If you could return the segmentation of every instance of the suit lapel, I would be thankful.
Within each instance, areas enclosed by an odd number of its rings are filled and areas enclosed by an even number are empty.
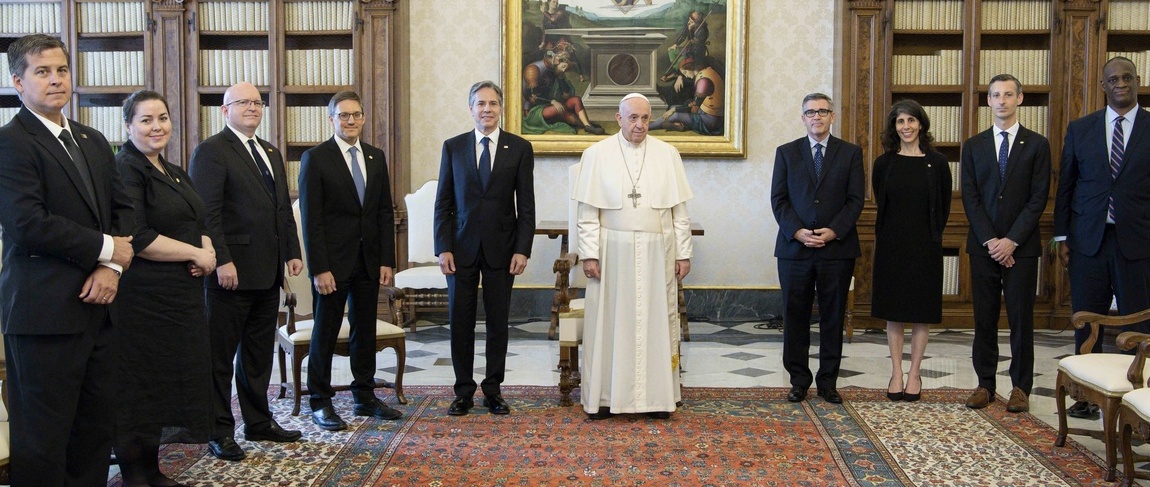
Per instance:
[[[1150,114],[1146,110],[1139,108],[1134,120],[1134,127],[1124,150],[1124,160],[1117,176],[1120,177],[1126,172],[1127,168],[1131,163],[1135,163],[1138,156],[1144,153],[1148,149],[1145,149],[1150,141],[1146,140],[1150,137]]]
[[[353,195],[350,199],[358,203],[358,194],[355,186],[354,179],[345,159],[340,147],[333,137],[324,143],[327,154],[325,158],[332,166],[332,172],[336,174],[336,178],[344,188],[345,194]],[[366,187],[370,179],[365,174],[365,204],[367,194]],[[361,149],[359,157],[363,157],[366,165],[366,155]]]
[[[378,160],[375,159],[375,151],[369,149],[362,143],[360,144],[364,147],[363,154],[366,171],[365,176],[366,180],[365,184],[366,188],[371,188],[379,182],[377,182],[381,176],[381,171],[386,171],[382,158]],[[374,204],[373,195],[378,195],[382,192],[366,190],[364,204],[366,207],[369,203]]]
[[[800,159],[803,167],[811,182],[817,187],[819,182],[814,167],[812,148],[809,137],[800,138]],[[824,153],[824,173],[825,169],[826,156]]]
[[[479,179],[477,164],[478,156],[476,152],[476,145],[479,143],[473,130],[470,137],[465,138],[467,147],[464,148],[465,160],[463,161],[468,175],[468,179],[472,181],[476,188],[479,188],[481,194],[485,191]]]
[[[255,161],[249,147],[234,134],[230,128],[226,127],[223,130],[237,156],[241,161],[247,161],[246,165],[250,173],[254,178],[259,187],[263,189],[262,193],[266,194],[270,198],[274,201],[274,196],[268,192],[261,172],[256,164],[262,164],[263,161]],[[260,145],[257,137],[257,144],[262,150],[262,143]]]
[[[1008,159],[1004,182],[1009,180],[1016,171],[1016,167],[1021,159],[1023,154],[1027,149],[1026,145],[1030,138],[1032,132],[1025,128],[1020,126],[1020,128],[1013,144]],[[1007,185],[1002,184],[1003,188]]]
[[[32,137],[46,150],[54,157],[56,161],[65,171],[83,200],[96,217],[100,218],[100,213],[95,201],[93,201],[86,188],[75,164],[59,140],[53,136],[46,126],[37,117],[25,108],[20,112],[20,116],[26,115],[21,121]],[[93,187],[98,186],[93,177]],[[81,137],[74,135],[78,143]],[[71,131],[75,131],[74,125]]]

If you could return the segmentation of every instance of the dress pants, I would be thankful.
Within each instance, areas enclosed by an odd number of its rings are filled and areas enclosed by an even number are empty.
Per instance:
[[[478,387],[474,379],[475,333],[478,299],[478,285],[482,279],[484,307],[486,320],[486,358],[485,377],[481,385],[484,395],[490,397],[500,394],[500,386],[504,380],[506,356],[508,343],[508,322],[511,292],[515,276],[509,273],[509,267],[493,267],[488,264],[481,250],[473,266],[456,266],[456,274],[447,276],[449,295],[449,314],[451,334],[451,353],[455,378],[454,391],[456,396],[471,398]]]
[[[311,286],[315,305],[314,324],[309,351],[307,385],[310,395],[310,404],[313,411],[330,406],[334,391],[331,382],[332,360],[339,332],[344,317],[345,303],[348,307],[350,362],[353,379],[351,386],[356,403],[367,403],[374,397],[375,351],[375,335],[379,288],[379,281],[368,274],[361,256],[354,272],[348,279],[336,282],[336,289],[331,294],[321,295]]]
[[[113,327],[106,315],[81,333],[60,335],[5,335],[4,340],[7,355],[11,444],[10,478],[12,486],[105,486],[107,481],[115,420],[114,408],[117,364]]]
[[[278,286],[264,290],[229,290],[206,288],[206,295],[211,345],[214,398],[213,407],[215,421],[212,439],[235,436],[235,420],[231,410],[231,384],[234,370],[238,398],[246,432],[266,428],[272,419],[267,397],[272,368],[280,290]]]
[[[1009,368],[1012,385],[1029,395],[1033,386],[1034,357],[1033,334],[1033,310],[1036,296],[1038,257],[1016,257],[1014,266],[1010,268],[1000,265],[989,256],[971,255],[971,282],[975,323],[974,340],[972,346],[972,361],[978,380],[978,385],[994,393],[996,389],[996,376],[999,357],[997,336],[1002,297],[1005,301],[1010,332],[1011,363]]]
[[[853,271],[855,259],[823,259],[816,252],[814,256],[802,259],[778,259],[779,274],[784,298],[784,338],[783,359],[784,367],[790,375],[791,386],[807,389],[814,380],[818,389],[836,389],[842,354],[843,334],[847,296]],[[816,286],[820,313],[819,332],[819,368],[816,376],[812,378],[808,360],[810,340],[812,306],[815,298]]]
[[[1122,256],[1120,243],[1113,226],[1108,224],[1105,229],[1100,249],[1095,255],[1090,256],[1077,252],[1071,246],[1071,257],[1069,266],[1072,306],[1073,312],[1086,311],[1107,314],[1116,295],[1119,314],[1129,314],[1150,308],[1150,259],[1129,260]],[[1079,350],[1089,335],[1089,328],[1075,329],[1075,352]],[[1145,322],[1126,326],[1123,330],[1150,333],[1150,323]],[[1095,343],[1092,352],[1102,352],[1102,339]],[[1135,349],[1128,352],[1134,354]]]

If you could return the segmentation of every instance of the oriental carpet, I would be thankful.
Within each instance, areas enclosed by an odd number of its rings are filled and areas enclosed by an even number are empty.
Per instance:
[[[338,394],[335,406],[351,427],[345,432],[325,432],[312,425],[306,410],[298,417],[290,417],[290,400],[272,400],[273,413],[285,428],[304,430],[304,441],[288,444],[245,442],[241,426],[236,438],[249,457],[236,463],[216,460],[201,445],[170,445],[161,450],[164,471],[181,481],[194,486],[602,486],[633,485],[678,486],[859,486],[938,485],[1059,486],[1106,485],[1101,459],[1071,439],[1065,448],[1053,447],[1056,431],[1030,414],[1006,414],[1003,399],[978,412],[962,405],[970,390],[931,389],[916,403],[891,403],[880,390],[840,389],[846,403],[832,406],[813,395],[803,403],[788,403],[785,388],[683,388],[683,406],[666,421],[639,415],[621,415],[601,421],[588,421],[580,406],[558,407],[556,387],[504,386],[504,396],[512,406],[511,416],[492,416],[479,404],[468,416],[452,417],[445,414],[453,395],[447,386],[408,386],[403,420],[389,422],[350,416],[351,400],[347,393]]]

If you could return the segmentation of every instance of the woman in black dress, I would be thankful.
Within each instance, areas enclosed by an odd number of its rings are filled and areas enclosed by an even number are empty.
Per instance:
[[[892,363],[892,371],[887,393],[890,400],[916,401],[920,398],[922,386],[920,367],[928,340],[929,324],[941,323],[942,299],[942,234],[950,212],[952,179],[946,157],[933,148],[929,120],[922,106],[913,100],[902,100],[893,105],[882,137],[885,153],[875,160],[872,171],[872,183],[877,210],[872,289],[872,316],[887,321],[887,335]],[[904,385],[902,366],[902,354],[905,326],[912,324],[910,368]]]
[[[166,162],[161,154],[171,138],[172,126],[164,98],[154,91],[137,91],[124,102],[123,113],[129,138],[117,155],[118,170],[135,208],[134,258],[120,285],[121,310],[117,330],[121,356],[119,394],[120,403],[115,446],[124,486],[181,486],[160,471],[157,456],[160,443],[207,443],[212,417],[209,399],[212,393],[208,332],[203,295],[203,277],[214,270],[215,255],[204,220],[205,208],[181,167]]]

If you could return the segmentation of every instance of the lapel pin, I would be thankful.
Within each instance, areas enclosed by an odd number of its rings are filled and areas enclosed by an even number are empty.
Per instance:
[[[510,146],[505,145],[501,147],[504,149],[508,149],[509,147]]]
[[[368,154],[368,159],[372,159],[373,161],[373,156],[369,155]]]
[[[1025,141],[1019,141],[1018,143],[1021,145],[1025,143]]]
[[[88,138],[86,134],[82,133],[80,135],[81,138],[86,139]]]

